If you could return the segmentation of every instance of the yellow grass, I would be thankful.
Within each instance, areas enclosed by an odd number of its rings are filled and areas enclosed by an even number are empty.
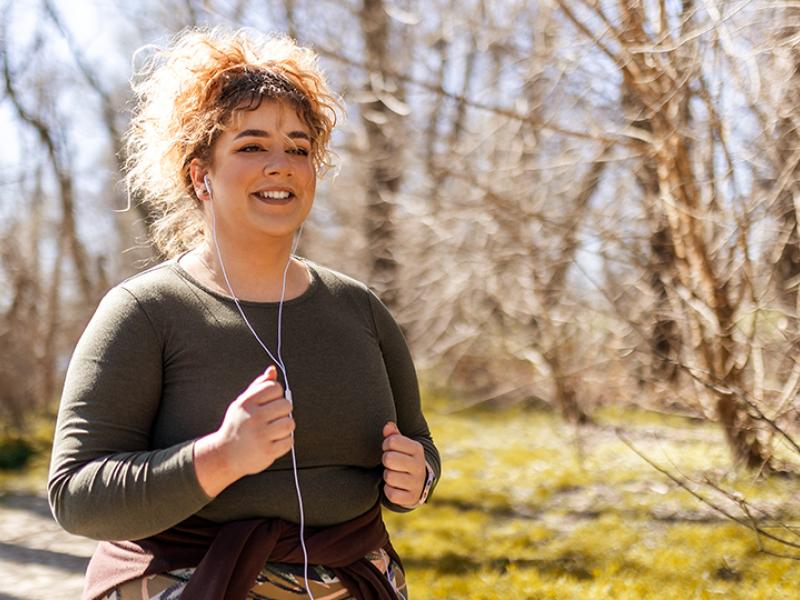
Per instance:
[[[553,415],[537,412],[476,412],[451,415],[429,412],[429,421],[443,456],[444,477],[429,505],[409,514],[385,514],[395,545],[405,561],[412,599],[616,599],[763,599],[800,598],[800,563],[761,553],[753,532],[726,520],[646,464],[620,441],[613,429],[620,425],[637,448],[671,471],[697,478],[707,475],[744,494],[787,521],[797,523],[796,481],[755,479],[752,475],[732,471],[721,433],[713,424],[700,424],[684,419],[616,409],[599,413],[600,426],[576,430]]]

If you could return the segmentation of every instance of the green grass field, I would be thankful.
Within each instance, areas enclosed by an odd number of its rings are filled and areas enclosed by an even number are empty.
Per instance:
[[[680,599],[733,598],[770,600],[800,598],[800,563],[761,553],[755,534],[745,527],[730,522],[643,461],[620,440],[614,428],[620,428],[635,447],[669,471],[695,478],[708,476],[741,493],[785,523],[799,523],[797,481],[782,479],[758,480],[749,474],[732,472],[721,430],[711,424],[641,412],[612,410],[597,413],[598,426],[576,429],[549,413],[520,411],[443,414],[428,411],[429,421],[443,459],[444,476],[430,504],[410,514],[385,514],[395,545],[405,562],[413,600],[446,599]],[[738,512],[735,504],[725,507]]]

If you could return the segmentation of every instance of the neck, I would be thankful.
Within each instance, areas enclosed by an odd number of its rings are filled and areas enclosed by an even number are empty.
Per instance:
[[[291,238],[284,243],[266,245],[256,248],[249,244],[242,244],[232,240],[223,240],[218,247],[213,239],[207,239],[195,252],[216,286],[226,294],[230,293],[225,277],[226,274],[234,295],[242,300],[269,301],[280,301],[283,284],[284,273],[290,260]],[[309,281],[305,268],[296,261],[291,261],[286,276],[286,286],[285,295],[287,299],[301,294]]]

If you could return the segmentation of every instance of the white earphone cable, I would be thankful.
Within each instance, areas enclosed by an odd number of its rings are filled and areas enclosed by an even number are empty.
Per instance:
[[[272,360],[281,370],[286,384],[285,397],[294,406],[292,394],[286,369],[281,355],[282,335],[282,316],[288,270],[292,257],[296,251],[302,231],[302,225],[296,235],[283,274],[281,295],[278,309],[276,358],[258,335],[248,319],[231,284],[225,268],[217,238],[215,213],[212,188],[206,175],[204,181],[211,202],[212,232],[217,257],[227,288],[244,322],[258,343]],[[304,507],[300,488],[294,441],[294,433],[292,433],[292,442],[291,453],[294,479],[299,511],[300,542],[304,558],[304,582],[307,594],[310,599],[314,600],[308,581],[308,572],[309,564],[307,551],[304,538]]]

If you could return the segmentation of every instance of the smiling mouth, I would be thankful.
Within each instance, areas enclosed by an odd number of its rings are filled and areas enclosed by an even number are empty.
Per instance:
[[[296,197],[293,193],[286,191],[271,191],[267,192],[257,192],[250,195],[264,203],[272,205],[285,205],[291,202]]]

